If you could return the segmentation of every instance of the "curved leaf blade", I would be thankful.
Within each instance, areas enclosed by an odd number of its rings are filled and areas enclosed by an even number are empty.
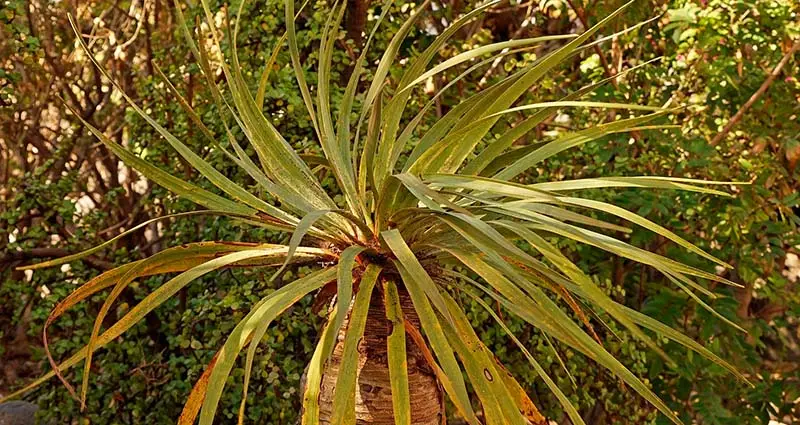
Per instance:
[[[342,358],[334,392],[333,407],[331,417],[331,423],[338,424],[355,424],[355,403],[358,360],[358,348],[366,326],[367,317],[373,290],[381,270],[381,267],[371,263],[366,269],[361,279],[358,292],[351,311],[344,343]]]

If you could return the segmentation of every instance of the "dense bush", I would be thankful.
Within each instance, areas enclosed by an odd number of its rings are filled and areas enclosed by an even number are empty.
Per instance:
[[[757,385],[749,389],[718,367],[666,341],[665,351],[682,361],[676,369],[666,365],[614,324],[597,317],[592,320],[611,352],[642,377],[690,423],[742,424],[797,417],[798,382],[796,339],[799,306],[794,281],[786,277],[786,255],[798,252],[798,171],[795,166],[800,150],[798,110],[800,64],[795,56],[727,136],[712,145],[713,138],[759,87],[800,36],[797,13],[791,1],[648,1],[615,23],[617,31],[645,16],[664,15],[642,29],[603,44],[542,81],[534,98],[552,98],[660,56],[659,60],[593,92],[592,99],[684,105],[671,119],[682,126],[679,130],[617,136],[570,151],[524,177],[528,181],[613,175],[663,175],[744,182],[730,199],[687,193],[595,190],[592,194],[654,219],[736,267],[729,278],[744,285],[743,289],[714,288],[722,297],[706,301],[731,320],[743,323],[749,334],[738,333],[648,269],[584,246],[561,247],[615,298],[691,335],[742,369]],[[0,144],[3,148],[0,169],[0,334],[1,394],[18,387],[48,368],[40,340],[43,322],[56,302],[100,270],[187,241],[221,239],[280,241],[288,237],[225,220],[187,218],[154,225],[88,260],[27,275],[12,268],[20,264],[90,246],[151,217],[194,208],[160,189],[139,183],[137,175],[118,163],[68,116],[48,88],[92,115],[90,120],[150,159],[187,178],[197,177],[142,119],[124,108],[79,55],[70,58],[73,37],[59,6],[11,0],[0,11],[2,66],[0,70]],[[85,414],[56,379],[27,396],[44,407],[42,416],[57,423],[76,422],[83,417],[94,423],[162,423],[174,421],[193,382],[249,305],[272,289],[261,274],[227,271],[205,276],[97,356]],[[202,136],[168,94],[149,60],[153,60],[191,100],[213,132],[222,134],[223,122],[177,30],[170,2],[133,2],[130,14],[103,1],[76,11],[84,32],[98,33],[98,49],[105,49],[106,67],[174,133],[237,182],[252,183],[215,150],[206,149]],[[305,365],[316,341],[316,328],[303,319],[316,307],[309,300],[281,318],[260,348],[248,412],[254,423],[294,423],[300,405],[297,393]],[[542,335],[512,321],[512,326],[591,423],[643,423],[659,420],[653,409],[587,360],[555,344],[565,369]],[[616,1],[594,9],[556,0],[521,4],[502,2],[441,53],[449,57],[486,41],[579,30],[608,12]],[[256,92],[262,70],[284,29],[281,0],[247,3],[239,46],[245,73]],[[564,422],[560,409],[523,358],[481,308],[469,314],[486,342],[530,391],[547,417]],[[50,328],[51,350],[60,359],[87,342],[99,299],[79,305]],[[443,113],[467,93],[537,58],[536,51],[513,55],[501,64],[489,64],[454,86],[435,106]],[[284,48],[271,74],[263,108],[288,105],[289,111],[303,109]],[[520,145],[611,117],[566,109],[524,137]],[[314,48],[330,9],[326,2],[313,2],[299,19],[301,47],[311,68]],[[417,53],[443,24],[470,5],[456,2],[432,12],[403,48],[406,55]],[[273,122],[298,148],[309,144],[310,123],[299,114],[272,113]],[[646,232],[634,231],[629,238],[638,246],[708,267]],[[161,281],[145,279],[127,291],[114,314],[119,315]],[[359,44],[341,40],[333,72],[346,76]],[[234,372],[222,413],[232,420],[241,383]],[[463,66],[428,84],[438,88],[467,68]],[[375,52],[386,44],[392,30],[378,32]],[[391,14],[408,15],[412,5],[396,3]],[[431,94],[421,89],[412,101],[422,106]],[[348,31],[360,24],[357,16],[347,16]],[[129,15],[145,16],[142,30]],[[66,375],[74,383],[81,372],[79,367]],[[368,3],[370,17],[377,13],[377,4]],[[94,205],[77,215],[75,206]]]

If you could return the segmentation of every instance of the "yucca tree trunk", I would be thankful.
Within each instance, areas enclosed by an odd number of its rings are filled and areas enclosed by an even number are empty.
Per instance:
[[[359,355],[358,361],[355,408],[357,424],[394,425],[391,388],[388,367],[387,338],[391,331],[391,324],[386,318],[382,295],[376,287],[371,300],[365,332],[358,349]],[[412,425],[440,425],[444,415],[441,391],[433,373],[419,349],[407,335],[407,353]],[[320,397],[320,424],[330,424],[334,389],[339,370],[344,342],[344,332],[340,332],[336,346],[322,378]],[[402,307],[406,319],[419,329],[419,319],[405,290],[399,287]]]

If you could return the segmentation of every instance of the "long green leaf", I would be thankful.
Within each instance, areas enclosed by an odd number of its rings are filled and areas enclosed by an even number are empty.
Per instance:
[[[472,408],[461,370],[455,357],[453,349],[447,340],[441,323],[437,318],[428,298],[422,288],[420,283],[396,260],[395,265],[400,273],[405,287],[409,294],[415,309],[418,314],[423,330],[427,336],[431,347],[441,365],[442,375],[439,380],[443,382],[448,395],[462,416],[469,424],[474,425],[480,424]]]
[[[396,135],[403,112],[412,92],[407,90],[395,93],[386,109],[386,118],[383,124],[375,171],[377,188],[381,188],[385,178],[392,174],[398,159],[404,147]],[[398,85],[403,88],[425,71],[428,64],[439,51],[441,47],[465,25],[489,8],[498,2],[491,1],[480,5],[451,24],[415,59],[404,73]]]
[[[572,222],[606,229],[626,233],[632,233],[631,229],[626,227],[620,226],[600,220],[562,208],[537,202],[528,202],[524,201],[515,201],[506,203],[505,205],[519,205],[523,208],[547,215],[563,222]]]
[[[602,124],[583,130],[567,134],[543,146],[511,164],[503,170],[497,173],[494,177],[501,180],[509,180],[518,175],[527,169],[550,157],[567,149],[592,141],[609,134],[621,132],[629,131],[634,127],[672,112],[671,110],[667,110],[646,115],[639,117],[619,120],[606,124]]]
[[[674,413],[651,390],[612,355],[577,326],[540,288],[533,284],[504,260],[494,261],[492,265],[501,267],[504,273],[508,273],[515,278],[515,283],[523,286],[533,302],[527,303],[524,310],[513,304],[515,314],[573,347],[612,371],[676,424],[682,423]],[[470,224],[471,228],[465,227],[454,220],[444,217],[439,218],[450,225],[490,258],[497,257],[497,250],[507,251],[509,255],[528,265],[548,279],[553,273],[545,266],[532,258],[507,241],[495,230],[484,223],[475,223],[473,218],[451,214]],[[532,313],[537,310],[541,310],[540,314]],[[484,241],[491,242],[487,245]]]
[[[666,270],[677,276],[688,275],[723,283],[733,286],[740,287],[740,285],[713,273],[707,272],[633,246],[627,243],[603,234],[557,221],[549,217],[530,211],[526,212],[536,217],[540,222],[526,225],[531,228],[543,230],[567,237],[580,242],[595,246],[641,263],[650,265],[662,271]],[[705,295],[715,298],[716,296],[711,292],[685,280],[680,279],[696,289],[703,291]]]
[[[292,147],[266,118],[256,104],[242,75],[237,56],[233,55],[233,67],[228,67],[223,60],[222,68],[227,80],[234,103],[240,115],[237,119],[241,124],[243,131],[251,142],[259,156],[268,176],[299,197],[304,198],[318,209],[334,209],[335,205],[307,166]],[[208,24],[211,29],[215,27],[213,15],[206,0],[201,0]],[[211,31],[212,39],[218,47],[220,43],[215,32]],[[292,12],[286,26],[293,29]],[[290,34],[290,45],[292,39]]]
[[[263,104],[266,93],[267,84],[273,67],[277,59],[277,57],[284,43],[288,37],[288,32],[286,30],[276,43],[270,56],[259,79],[259,83],[256,98],[256,105],[263,109]],[[310,0],[305,0],[295,15],[293,20],[296,20],[299,15],[306,7]]]
[[[425,148],[407,169],[413,173],[419,174],[442,173],[454,173],[457,167],[453,166],[456,160],[451,160],[452,156],[460,146],[464,151],[468,148],[463,145],[471,145],[472,137],[483,137],[484,132],[489,130],[499,118],[489,119],[482,119],[489,113],[495,111],[487,109],[495,101],[501,98],[508,89],[518,83],[525,74],[525,70],[523,69],[505,78],[501,81],[474,95],[465,102],[467,106],[461,115],[453,117],[454,121],[448,122],[448,126],[438,130],[448,130],[433,134],[434,138],[426,134],[419,143]],[[501,110],[509,105],[502,104]],[[471,146],[469,150],[475,150]]]
[[[480,341],[460,306],[446,293],[444,297],[453,320],[453,325],[445,324],[444,326],[448,339],[459,355],[472,384],[481,401],[487,425],[498,424],[525,425],[527,422],[518,409],[507,387],[496,369],[493,355]]]
[[[272,320],[279,314],[287,308],[297,302],[301,298],[312,291],[318,289],[327,282],[323,277],[311,278],[307,277],[297,281],[293,284],[301,288],[300,282],[309,279],[309,286],[303,288],[299,291],[289,296],[287,291],[287,297],[284,304],[279,304],[285,300],[279,300],[276,298],[270,298],[275,300],[275,305],[274,309],[266,310],[272,301],[265,301],[264,305],[259,308],[248,321],[256,324],[255,328],[252,332],[251,340],[249,344],[246,356],[242,399],[240,406],[238,420],[239,425],[242,425],[244,417],[250,378],[256,350]],[[265,313],[260,317],[260,312],[262,308]],[[278,298],[280,290],[273,296]],[[291,284],[281,289],[288,288]],[[226,367],[224,362],[222,367]]]
[[[632,177],[604,177],[536,183],[529,186],[533,188],[550,192],[570,191],[600,188],[614,188],[621,187],[665,189],[672,189],[697,192],[720,196],[731,197],[729,193],[703,187],[697,185],[723,185],[744,184],[736,182],[720,182],[690,179],[650,176],[636,176]]]
[[[338,334],[347,315],[347,312],[351,304],[352,298],[354,277],[353,276],[353,270],[356,263],[356,257],[367,249],[357,245],[346,248],[339,257],[337,279],[337,314],[334,321],[334,332]],[[331,353],[326,351],[325,360],[329,357]]]
[[[584,291],[586,298],[625,326],[634,336],[642,341],[669,362],[674,362],[661,348],[621,311],[613,301],[587,276],[561,252],[539,235],[521,225],[515,225],[511,223],[502,223],[506,227],[519,235],[573,281],[577,283]]]
[[[256,197],[226,177],[175,137],[135,103],[135,102],[126,92],[106,71],[97,61],[82,38],[75,22],[70,15],[70,22],[80,44],[94,65],[112,84],[134,110],[163,137],[167,140],[170,145],[199,172],[216,186],[234,198],[252,207],[265,212],[274,208],[262,200]]]
[[[358,181],[358,189],[362,199],[364,199],[366,204],[368,198],[367,191],[368,186],[374,187],[374,180],[373,167],[374,157],[376,152],[380,129],[380,123],[382,119],[382,99],[373,103],[368,124],[366,139],[363,145],[363,150],[360,155]],[[372,222],[369,211],[364,214],[367,221]],[[358,134],[357,132],[354,147],[358,146]],[[376,195],[373,193],[373,200],[372,205],[374,211],[375,203],[374,199]]]
[[[596,108],[611,109],[618,109],[638,111],[645,111],[656,112],[664,110],[662,107],[623,103],[608,102],[563,100],[556,101],[532,103],[506,109],[489,115],[482,119],[487,119],[506,114],[529,110],[571,107]]]
[[[382,232],[381,236],[389,248],[413,279],[424,292],[427,297],[445,318],[449,318],[449,312],[440,293],[436,288],[435,283],[408,246],[399,231],[395,229]]]
[[[43,327],[43,344],[49,361],[54,373],[62,382],[75,399],[79,399],[73,388],[63,377],[58,366],[49,349],[47,331],[50,325],[73,306],[100,291],[114,285],[132,270],[137,269],[139,274],[135,278],[158,274],[174,272],[182,272],[223,254],[239,250],[256,248],[257,244],[250,244],[207,242],[201,242],[183,246],[170,248],[157,254],[161,261],[152,262],[148,259],[136,261],[105,272],[82,285],[55,306],[48,317]],[[149,263],[148,267],[138,267],[143,263]]]
[[[387,339],[388,363],[391,386],[393,412],[395,420],[395,425],[411,425],[411,413],[406,346],[406,339],[404,325],[404,317],[397,287],[394,281],[386,280],[383,287],[386,316],[392,327],[391,333]]]
[[[533,64],[529,69],[498,95],[487,98],[481,102],[482,118],[508,108],[515,102],[539,79],[569,56],[594,34],[599,29],[613,19],[633,2],[630,2],[621,7],[594,26],[562,47]],[[460,129],[440,142],[444,147],[438,152],[433,151],[432,155],[437,157],[435,161],[431,162],[419,172],[425,174],[434,172],[447,173],[455,172],[466,158],[472,153],[479,142],[494,125],[501,116],[496,116],[491,119],[487,119],[463,133]],[[462,120],[463,128],[473,123]]]
[[[227,339],[221,350],[213,371],[210,378],[206,394],[200,414],[200,425],[212,425],[227,378],[235,363],[239,353],[245,345],[258,343],[254,336],[262,331],[277,316],[304,296],[328,283],[335,277],[336,267],[317,271],[287,285],[260,300],[251,310],[246,317],[239,322]]]
[[[674,242],[692,252],[712,261],[717,264],[727,268],[733,268],[730,265],[716,258],[667,229],[634,213],[614,205],[608,203],[581,198],[571,197],[558,197],[558,201],[564,204],[593,209],[611,214],[619,217],[641,226],[649,230]]]
[[[339,371],[334,392],[333,404],[330,423],[348,425],[355,424],[355,404],[358,361],[359,352],[358,348],[364,333],[373,290],[381,270],[380,266],[371,263],[366,269],[361,279],[358,292],[351,311],[343,349]]]
[[[295,24],[294,0],[285,0],[286,33],[288,38],[290,55],[294,72],[301,91],[302,97],[316,133],[319,137],[320,132],[312,99],[300,60],[299,48],[298,48]]]
[[[715,310],[685,286],[688,285],[712,298],[717,298],[715,294],[704,288],[687,277],[689,275],[734,285],[736,284],[718,276],[632,246],[623,242],[595,232],[555,221],[546,217],[541,224],[532,224],[527,226],[533,229],[541,229],[601,248],[605,250],[641,263],[653,266],[684,291],[704,308],[731,326],[740,331],[745,332],[741,327]]]
[[[80,114],[65,103],[72,113],[106,146],[127,165],[135,169],[149,179],[182,197],[192,201],[207,208],[245,216],[253,216],[257,213],[256,209],[230,200],[203,189],[176,177],[147,162],[113,141],[96,128],[83,119]]]
[[[305,387],[303,395],[303,408],[301,421],[301,425],[318,425],[320,412],[319,398],[324,367],[328,357],[326,354],[332,352],[338,333],[334,322],[338,320],[338,308],[333,310],[329,316],[308,366],[306,377]],[[341,300],[337,302],[337,307],[341,302]]]
[[[64,264],[79,260],[102,250],[119,240],[155,222],[176,218],[200,215],[229,215],[230,213],[224,211],[203,210],[199,211],[194,211],[172,214],[154,218],[143,222],[96,246],[80,252],[55,259],[25,266],[21,266],[16,269],[20,270],[33,270],[55,266]]]
[[[403,172],[407,172],[416,164],[420,157],[438,141],[467,113],[471,110],[483,99],[492,94],[492,88],[486,90],[482,90],[457,104],[442,117],[436,120],[431,127],[415,145],[403,168]]]
[[[372,107],[373,102],[376,101],[383,87],[385,78],[386,78],[403,41],[424,9],[428,4],[430,0],[426,0],[422,5],[418,6],[404,22],[392,38],[384,51],[374,75],[372,82],[367,92],[364,104],[364,110],[361,115],[368,109]]]
[[[411,193],[431,210],[443,212],[444,210],[442,206],[446,206],[454,211],[469,214],[469,211],[453,203],[444,196],[428,187],[418,178],[408,173],[403,173],[393,176],[402,182]]]
[[[427,113],[436,105],[440,98],[452,87],[459,83],[466,77],[476,70],[488,64],[492,64],[506,56],[516,54],[528,49],[517,49],[515,50],[504,50],[500,53],[492,56],[473,65],[454,78],[449,78],[446,85],[441,88],[434,94],[405,127],[395,143],[396,148],[392,153],[391,163],[396,163],[399,156],[412,139],[415,131]],[[403,168],[404,172],[408,170],[422,152],[430,147],[437,138],[437,134],[448,129],[447,122],[453,122],[473,103],[478,100],[474,98],[479,94],[487,95],[493,90],[482,91],[457,105],[444,116],[436,120],[432,127],[416,144]],[[461,112],[457,111],[460,107]]]
[[[232,265],[240,262],[257,259],[263,259],[278,256],[282,262],[285,255],[286,249],[248,249],[244,251],[234,252],[205,262],[182,273],[156,289],[135,306],[124,316],[98,337],[94,350],[101,348],[122,334],[140,321],[143,317],[176,293],[182,288],[197,278],[214,270]],[[88,347],[84,347],[57,366],[57,370],[62,372],[74,366],[85,359]],[[56,372],[50,371],[32,383],[14,393],[10,394],[5,398],[13,398],[25,393],[38,386],[55,376]],[[110,285],[116,282],[105,282]]]
[[[344,125],[349,131],[349,125],[344,117],[340,115],[339,130],[343,138],[341,140],[335,135],[330,97],[330,78],[334,46],[347,3],[343,1],[340,5],[335,5],[324,30],[319,53],[318,86],[318,99],[317,104],[320,123],[320,143],[326,156],[330,161],[333,172],[345,196],[348,205],[352,213],[361,213],[365,208],[358,194],[356,186],[356,176],[350,156],[349,137],[344,134],[346,132]],[[352,94],[355,90],[355,82],[351,81],[351,85],[347,87],[343,108],[350,108],[348,102],[352,102]],[[345,115],[349,120],[349,111]]]
[[[267,87],[271,73],[283,44],[286,42],[288,34],[285,31],[276,43],[270,56],[266,63],[259,79],[259,83],[255,100],[257,106],[261,109],[263,109],[264,100],[266,96]]]
[[[532,188],[528,186],[516,183],[508,182],[493,178],[455,174],[433,174],[423,176],[424,180],[438,187],[452,187],[462,189],[466,189],[529,200],[546,201],[557,203],[556,197],[547,192]]]
[[[275,185],[253,162],[240,146],[228,127],[227,123],[223,120],[229,141],[236,152],[236,156],[219,144],[213,135],[190,105],[180,94],[174,86],[156,65],[155,69],[167,86],[172,94],[178,99],[179,103],[189,116],[215,148],[220,150],[244,170],[263,188],[272,195],[277,197],[295,209],[308,210],[304,205],[291,205],[295,198],[287,195],[287,191]],[[265,202],[259,202],[257,207],[270,216],[278,220],[274,225],[282,230],[288,230],[300,220],[279,208]],[[214,97],[221,97],[221,93]],[[222,99],[219,104],[221,108]]]
[[[529,293],[544,310],[546,314],[554,318],[562,318],[558,321],[564,325],[563,329],[579,341],[581,345],[575,347],[614,373],[655,407],[669,419],[679,425],[683,423],[672,410],[648,387],[637,377],[611,354],[573,323],[554,302],[547,297],[539,288],[529,287]],[[581,349],[580,346],[586,347]]]
[[[480,151],[476,157],[468,162],[462,170],[462,174],[471,174],[492,175],[499,169],[520,158],[513,155],[501,154],[517,140],[535,128],[549,116],[556,112],[555,108],[547,108],[539,110],[502,134],[499,138],[490,141],[486,147]],[[559,100],[563,101],[575,100],[612,81],[660,59],[656,58],[624,70],[613,76],[583,87],[578,90],[567,95]],[[523,149],[516,149],[517,153],[522,153]],[[526,148],[530,148],[535,145],[527,145]]]
[[[585,423],[577,410],[572,403],[548,374],[519,339],[513,333],[504,322],[486,302],[467,288],[463,287],[464,292],[485,309],[501,327],[523,353],[538,375],[545,383],[548,388],[554,394],[572,422],[576,425],[585,425]],[[486,290],[484,287],[480,289]]]
[[[163,251],[136,263],[123,274],[116,282],[112,290],[105,298],[102,306],[96,316],[87,346],[83,372],[80,399],[81,409],[85,409],[85,403],[89,385],[89,376],[91,371],[93,355],[102,324],[105,320],[108,313],[117,299],[125,288],[138,277],[152,274],[151,270],[161,268],[165,265],[185,257],[187,253],[183,250],[173,250]]]
[[[531,38],[511,40],[504,41],[481,46],[475,48],[459,54],[440,63],[424,73],[400,90],[407,90],[431,77],[448,69],[486,54],[501,50],[522,47],[529,47],[543,42],[556,40],[569,39],[576,37],[573,33],[563,35],[551,35]]]
[[[231,132],[226,119],[222,119],[229,141],[236,151],[238,158],[233,156],[226,150],[222,149],[225,153],[247,172],[257,183],[270,193],[279,198],[286,205],[300,212],[307,212],[314,209],[310,202],[304,198],[295,194],[292,190],[273,183],[253,162],[240,146]],[[201,43],[199,48],[192,37],[192,33],[186,23],[184,15],[178,0],[174,0],[177,20],[186,41],[196,60],[200,65],[218,109],[220,113],[229,110],[241,127],[245,126],[235,114],[233,109],[223,97],[214,78],[215,74],[211,68],[205,47],[205,43]],[[295,223],[300,220],[287,214],[284,218],[291,223]],[[206,38],[201,26],[199,29],[201,40]],[[191,111],[189,115],[197,122],[201,122],[199,118],[194,119],[195,114]],[[259,158],[263,165],[265,162],[262,154]],[[224,71],[228,68],[223,62],[222,66]],[[205,126],[200,124],[201,129]]]

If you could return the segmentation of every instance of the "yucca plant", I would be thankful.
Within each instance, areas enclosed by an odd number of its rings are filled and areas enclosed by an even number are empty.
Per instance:
[[[204,43],[196,43],[178,4],[178,20],[193,54],[203,70],[219,111],[233,117],[257,155],[252,159],[227,126],[220,143],[162,73],[169,89],[211,144],[244,170],[270,198],[263,200],[229,179],[182,143],[119,90],[129,103],[184,159],[223,193],[213,193],[166,173],[115,142],[85,121],[88,130],[126,163],[156,183],[208,209],[159,218],[213,213],[237,219],[244,225],[277,229],[291,236],[287,245],[244,243],[236,241],[202,242],[175,247],[107,272],[86,283],[59,304],[47,320],[46,327],[76,303],[110,287],[86,347],[59,364],[50,356],[54,370],[10,397],[24,393],[57,374],[76,398],[85,400],[93,354],[193,280],[211,271],[233,267],[275,267],[274,282],[290,264],[311,263],[316,271],[283,286],[256,303],[219,350],[191,392],[178,423],[212,424],[228,376],[246,347],[244,385],[238,423],[243,422],[250,376],[257,347],[274,318],[306,295],[331,293],[327,319],[305,375],[302,423],[439,424],[445,417],[445,399],[468,424],[543,424],[547,422],[515,379],[508,373],[479,338],[455,298],[466,295],[485,308],[521,350],[575,425],[585,423],[568,399],[486,300],[490,300],[555,340],[607,368],[675,423],[681,421],[649,388],[607,351],[593,330],[586,311],[617,321],[657,354],[671,361],[647,331],[678,342],[747,381],[729,364],[687,336],[614,301],[556,247],[559,239],[571,239],[653,267],[704,307],[712,310],[695,292],[714,297],[697,279],[733,284],[719,276],[633,246],[608,234],[630,229],[595,218],[594,212],[615,216],[652,231],[721,266],[728,266],[669,230],[617,206],[576,196],[586,188],[676,189],[724,196],[704,181],[653,177],[615,177],[519,183],[521,174],[565,150],[612,134],[676,127],[646,124],[673,111],[667,107],[583,101],[579,99],[609,80],[590,85],[559,100],[515,106],[527,91],[558,65],[605,39],[596,37],[597,30],[621,13],[621,9],[580,35],[551,36],[501,42],[476,48],[431,67],[439,51],[458,30],[493,5],[486,3],[456,20],[417,56],[409,59],[398,82],[388,78],[401,44],[428,3],[418,6],[392,37],[364,93],[359,93],[368,48],[393,0],[387,1],[365,44],[338,105],[331,103],[332,55],[347,1],[335,1],[320,41],[315,88],[306,83],[296,39],[294,2],[285,2],[286,30],[266,67],[254,96],[243,76],[235,49],[241,5],[231,35],[232,56],[221,64],[228,90],[218,88]],[[324,158],[301,156],[262,113],[266,83],[279,49],[286,40],[299,87]],[[562,46],[461,102],[423,132],[419,126],[440,94],[472,71],[503,56],[555,39]],[[575,107],[617,109],[617,119],[520,148],[513,143],[559,109]],[[137,278],[179,272],[102,333],[104,318],[122,291]],[[409,120],[404,118],[412,93],[422,82],[466,61],[474,64],[440,91]],[[146,222],[86,252],[26,267],[36,269],[78,260],[145,226]],[[486,137],[506,113],[530,111],[528,118],[494,138]],[[339,204],[325,191],[312,164],[333,175],[344,200]],[[80,395],[64,380],[61,372],[85,361]],[[212,13],[204,0],[203,5],[213,42],[220,46]],[[558,299],[575,314],[577,323],[559,306]],[[81,46],[99,68],[75,26]],[[198,24],[201,40],[209,36]]]

